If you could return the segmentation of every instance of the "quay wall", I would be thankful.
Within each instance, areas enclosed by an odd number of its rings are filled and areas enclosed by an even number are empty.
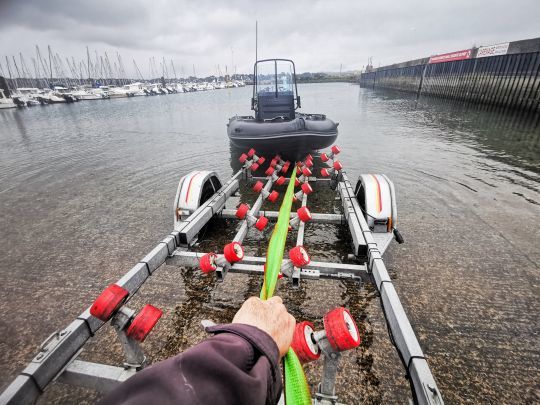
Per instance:
[[[377,68],[361,74],[359,81],[361,87],[376,89],[389,89],[415,93],[418,97],[427,96],[452,99],[481,104],[488,104],[533,112],[540,112],[540,38],[531,39],[453,52]]]

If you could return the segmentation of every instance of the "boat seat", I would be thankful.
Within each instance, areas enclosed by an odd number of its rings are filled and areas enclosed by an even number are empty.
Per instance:
[[[257,120],[267,120],[282,116],[287,119],[291,120],[295,118],[294,97],[293,95],[279,95],[277,98],[274,93],[268,95],[264,95],[259,93],[257,97]]]

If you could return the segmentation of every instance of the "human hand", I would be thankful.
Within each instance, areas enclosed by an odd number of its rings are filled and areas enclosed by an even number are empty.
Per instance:
[[[252,297],[246,300],[233,319],[233,323],[240,323],[254,326],[262,330],[271,336],[277,344],[281,358],[286,354],[291,344],[296,324],[295,318],[289,314],[280,297],[274,296],[268,300],[263,301],[256,297]]]

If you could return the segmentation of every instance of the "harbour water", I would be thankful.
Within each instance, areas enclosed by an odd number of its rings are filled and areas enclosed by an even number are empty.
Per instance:
[[[388,174],[397,188],[398,225],[406,244],[392,246],[385,257],[396,287],[447,403],[536,403],[540,401],[539,294],[540,230],[540,130],[508,114],[502,116],[493,111],[467,110],[447,102],[424,100],[418,106],[413,98],[402,93],[374,92],[346,83],[299,85],[304,112],[322,113],[339,122],[341,159],[351,179],[364,172]],[[194,169],[215,169],[224,180],[232,174],[231,150],[224,126],[231,115],[249,113],[250,87],[165,96],[92,101],[22,110],[0,111],[0,380],[2,390],[28,362],[46,336],[68,324],[106,286],[127,271],[172,229],[172,203],[179,177]],[[359,288],[346,282],[304,282],[300,291],[281,285],[279,292],[298,319],[310,319],[320,326],[323,313],[339,304],[350,307],[365,336],[360,348],[345,355],[336,391],[346,403],[405,403],[409,390],[397,355],[390,343],[375,291],[368,283]],[[147,302],[164,309],[164,317],[143,345],[153,361],[163,359],[204,338],[199,320],[229,321],[244,299],[258,291],[260,279],[233,274],[221,285],[193,270],[164,266],[129,304],[136,308]],[[341,228],[329,225],[323,228],[306,227],[307,247],[315,258],[343,256],[348,236]],[[83,359],[120,363],[120,348],[110,330],[100,333],[83,353]],[[97,394],[53,384],[40,401],[93,403]],[[223,237],[234,232],[234,222],[216,222],[213,233]],[[321,366],[315,363],[306,367],[310,383],[316,385]],[[252,234],[249,249],[262,250],[265,242]],[[312,212],[323,208],[314,199]]]

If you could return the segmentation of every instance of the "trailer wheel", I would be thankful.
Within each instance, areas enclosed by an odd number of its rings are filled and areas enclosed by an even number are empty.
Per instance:
[[[297,355],[301,363],[305,364],[306,363],[317,360],[321,354],[318,345],[314,343],[312,339],[313,329],[313,323],[304,320],[303,322],[297,323],[295,329],[291,346]]]
[[[115,284],[111,284],[101,293],[91,306],[90,311],[91,315],[106,323],[123,304],[127,298],[129,294],[127,290]]]
[[[138,341],[143,342],[147,336],[154,327],[162,315],[162,311],[154,306],[147,304],[135,317],[126,332],[127,336]]]
[[[360,335],[356,323],[348,310],[342,307],[338,307],[328,312],[324,317],[324,327],[328,341],[333,348],[338,351],[345,351],[357,347],[360,343]]]

